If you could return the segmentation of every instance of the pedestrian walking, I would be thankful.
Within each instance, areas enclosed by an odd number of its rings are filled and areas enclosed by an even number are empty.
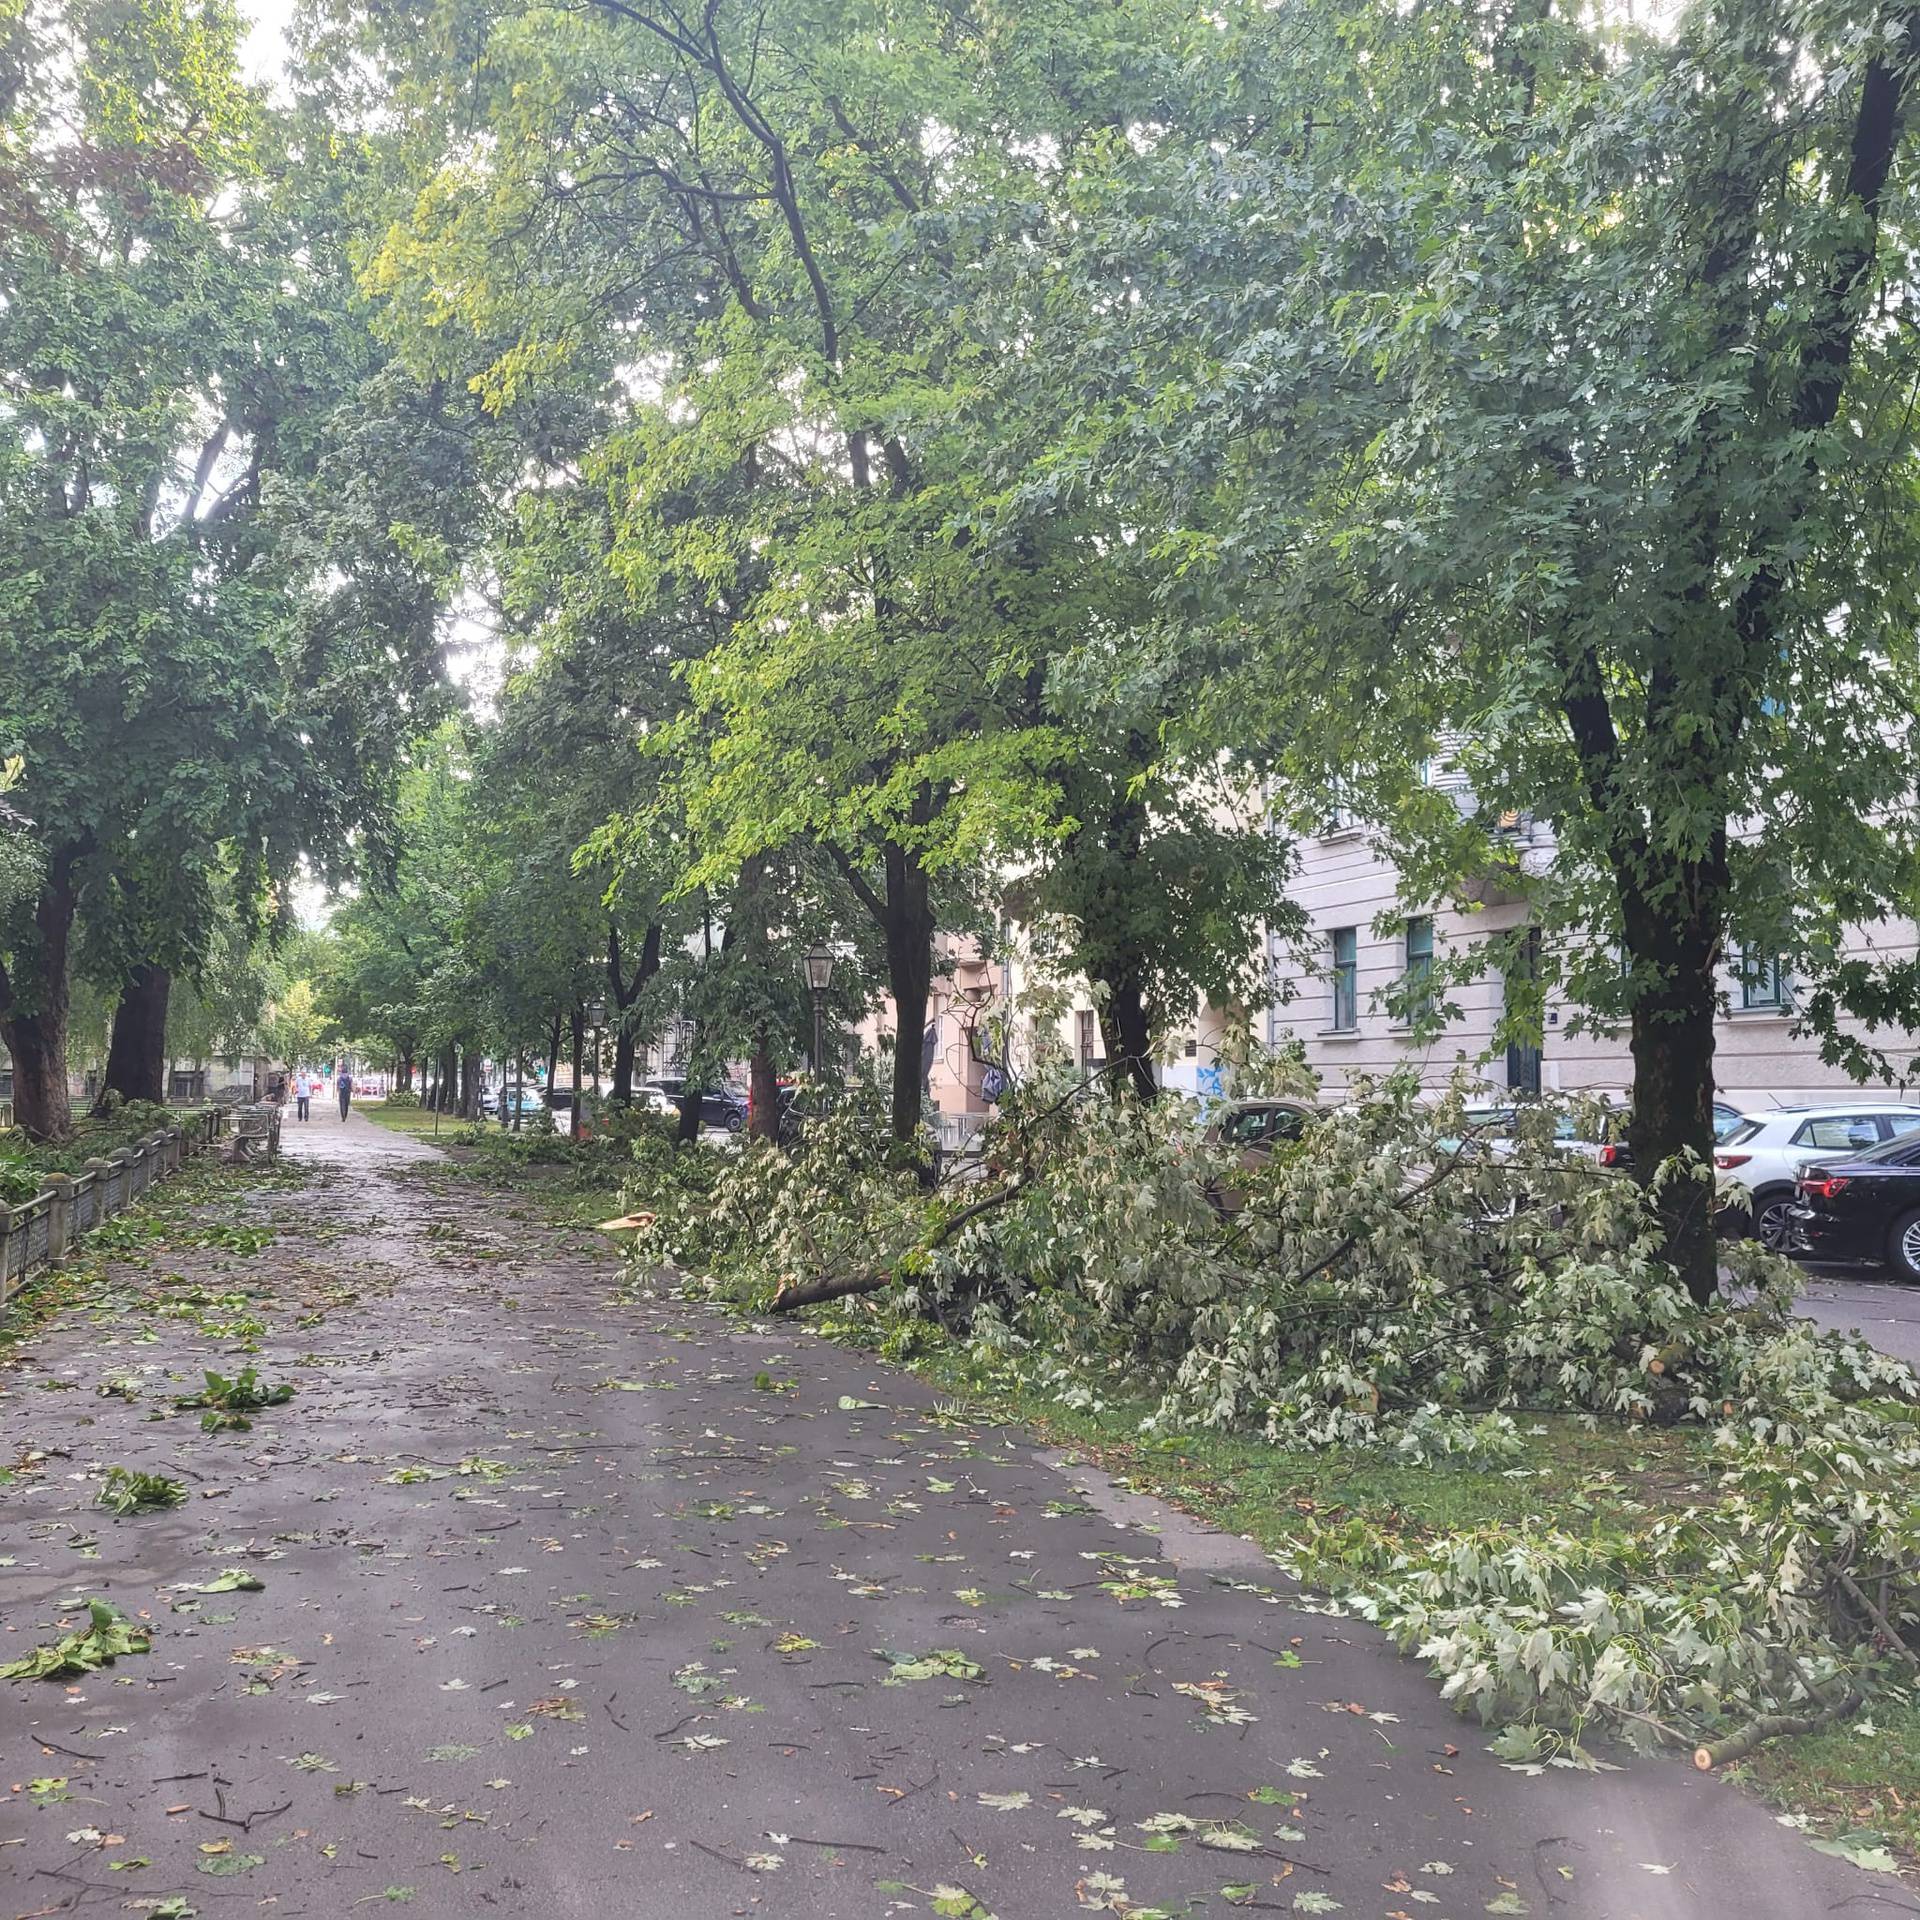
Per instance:
[[[310,1105],[314,1078],[308,1070],[303,1067],[297,1071],[294,1081],[297,1119],[303,1123],[310,1119]]]
[[[343,1124],[348,1116],[352,1090],[352,1082],[350,1070],[346,1063],[342,1063],[337,1074],[337,1093],[340,1117]]]

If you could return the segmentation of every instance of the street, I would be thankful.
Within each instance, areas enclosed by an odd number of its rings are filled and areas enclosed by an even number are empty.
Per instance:
[[[109,1909],[334,1915],[392,1903],[424,1916],[1040,1916],[1254,1910],[1454,1920],[1527,1912],[1570,1920],[1794,1920],[1891,1886],[1814,1851],[1757,1803],[1671,1759],[1534,1775],[1503,1768],[1420,1672],[1359,1623],[1305,1607],[1264,1557],[942,1401],[919,1380],[790,1326],[756,1329],[674,1301],[623,1302],[604,1244],[544,1224],[444,1172],[435,1150],[356,1117],[286,1130],[305,1183],[229,1190],[210,1217],[60,1316],[0,1378],[6,1456],[46,1456],[8,1491],[1,1660],[54,1640],[77,1595],[106,1596],[152,1630],[152,1647],[87,1677],[4,1684],[13,1783],[0,1818],[0,1866],[17,1915]],[[241,1432],[206,1433],[172,1398],[246,1363],[296,1391]],[[177,1509],[114,1518],[95,1503],[107,1465],[172,1475],[191,1489]]]
[[[1807,1265],[1805,1285],[1798,1301],[1799,1309],[1819,1326],[1840,1331],[1859,1331],[1882,1350],[1920,1368],[1920,1291],[1891,1280],[1884,1269]]]

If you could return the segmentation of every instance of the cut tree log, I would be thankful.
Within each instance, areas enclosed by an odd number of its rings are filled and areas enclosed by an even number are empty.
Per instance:
[[[1776,1738],[1815,1731],[1834,1720],[1856,1711],[1863,1703],[1863,1697],[1856,1691],[1810,1713],[1759,1715],[1727,1738],[1695,1747],[1694,1766],[1703,1773],[1744,1757],[1763,1743]]]

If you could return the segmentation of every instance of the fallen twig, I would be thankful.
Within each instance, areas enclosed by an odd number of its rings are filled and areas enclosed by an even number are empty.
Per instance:
[[[1920,1660],[1898,1632],[1881,1606],[1866,1593],[1845,1569],[1835,1569],[1837,1579],[1849,1595],[1873,1620],[1892,1649],[1911,1666],[1920,1667]]]

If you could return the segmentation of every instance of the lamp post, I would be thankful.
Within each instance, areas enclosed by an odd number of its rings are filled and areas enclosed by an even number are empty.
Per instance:
[[[594,1090],[597,1100],[601,1091],[601,1064],[602,1030],[606,1016],[606,1002],[597,997],[588,1002],[584,1010],[585,1018],[593,1029],[593,1078]],[[577,1107],[581,1090],[576,1086],[575,1097]]]
[[[825,996],[830,986],[833,966],[833,954],[824,948],[813,948],[804,957],[805,976],[812,997],[813,1019],[813,1067],[816,1078],[822,1078],[824,1072],[823,1022]]]

